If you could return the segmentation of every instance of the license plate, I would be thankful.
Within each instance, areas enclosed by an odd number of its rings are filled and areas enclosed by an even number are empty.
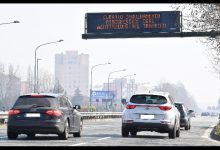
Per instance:
[[[28,113],[27,112],[26,117],[40,117],[40,113]]]
[[[141,115],[140,118],[143,119],[154,119],[154,115]]]

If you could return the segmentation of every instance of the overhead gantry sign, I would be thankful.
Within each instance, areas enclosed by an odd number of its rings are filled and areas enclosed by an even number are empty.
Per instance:
[[[209,36],[214,37],[220,35],[220,32],[216,31],[204,32],[182,32],[182,12],[178,11],[159,11],[157,12],[127,12],[105,13],[87,13],[85,16],[85,30],[83,35],[82,33],[82,39],[92,39],[115,38],[151,38],[172,37],[192,37]]]

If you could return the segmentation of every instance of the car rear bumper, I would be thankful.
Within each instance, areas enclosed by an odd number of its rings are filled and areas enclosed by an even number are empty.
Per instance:
[[[122,127],[129,129],[127,130],[143,131],[154,131],[163,133],[167,133],[172,130],[173,130],[174,126],[170,124],[154,123],[148,123],[138,122],[135,122],[131,123],[122,123]]]
[[[8,123],[7,130],[9,132],[14,132],[20,134],[26,134],[30,133],[41,134],[58,134],[63,132],[64,130],[64,123],[62,122],[53,120],[53,121],[50,120],[48,121],[31,122],[29,121],[11,121]]]
[[[180,118],[180,127],[184,127],[188,125],[188,120],[185,118]]]

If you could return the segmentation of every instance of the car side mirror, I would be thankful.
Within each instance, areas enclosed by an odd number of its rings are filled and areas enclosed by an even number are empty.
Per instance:
[[[81,109],[80,108],[80,105],[75,105],[73,108],[77,110]]]

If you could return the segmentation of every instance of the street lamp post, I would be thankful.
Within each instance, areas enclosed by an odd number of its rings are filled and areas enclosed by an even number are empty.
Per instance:
[[[109,73],[108,80],[108,100],[109,98],[109,83],[110,75],[117,72],[126,71],[126,69],[124,69],[115,71]],[[113,103],[111,99],[111,105],[110,105],[112,109],[112,107]],[[107,100],[106,102],[106,112],[107,110]]]
[[[15,23],[21,23],[18,21],[12,21],[14,22],[2,23],[0,25],[10,24]]]
[[[102,65],[112,64],[109,62],[107,63],[100,64],[94,65],[91,69],[91,78],[90,91],[90,102],[89,107],[90,105],[89,110],[90,112],[91,110],[92,96],[92,74],[93,76],[92,72],[94,68]]]
[[[135,76],[137,74],[130,74],[132,75],[127,75],[121,78],[121,101],[122,99],[122,82],[123,78],[125,78],[131,76]],[[122,103],[121,105],[121,112],[122,110]]]
[[[55,43],[64,41],[62,40],[58,40],[60,41],[51,42],[42,44],[37,47],[36,46],[35,53],[35,58],[34,71],[34,93],[37,92],[36,89],[36,56],[37,58],[36,53],[39,47],[46,45]]]
[[[39,67],[38,62],[39,60],[43,60],[39,58],[37,60],[37,93],[39,88],[38,80],[39,82],[38,75],[38,65]]]

